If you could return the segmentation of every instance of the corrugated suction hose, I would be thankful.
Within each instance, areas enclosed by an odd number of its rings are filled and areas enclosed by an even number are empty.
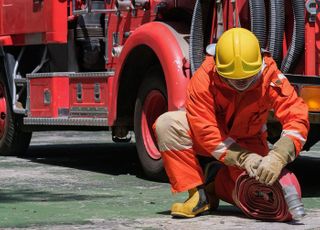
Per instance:
[[[304,32],[305,25],[305,21],[304,12],[305,4],[304,0],[292,0],[292,4],[294,19],[294,24],[292,38],[288,51],[282,62],[281,67],[281,71],[284,73],[288,73],[292,68],[297,61],[301,53],[303,52],[305,44],[305,30]]]
[[[284,32],[285,15],[284,4],[284,0],[270,0],[270,12],[269,23],[270,25],[269,30],[268,45],[268,49],[271,54],[273,58],[276,62],[278,66],[280,66],[282,58],[282,48]]]
[[[208,0],[197,0],[194,8],[191,25],[190,43],[189,52],[191,68],[192,74],[198,69],[203,61],[205,56],[204,47],[206,39],[206,29],[208,19],[207,16],[209,13],[210,5],[210,1]]]
[[[260,45],[261,48],[265,48],[266,39],[267,35],[266,28],[266,12],[264,0],[249,0],[250,17],[251,21],[251,30],[257,37],[259,41]]]

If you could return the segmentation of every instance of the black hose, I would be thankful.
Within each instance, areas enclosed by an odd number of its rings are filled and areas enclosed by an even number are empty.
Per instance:
[[[284,23],[285,15],[284,0],[270,0],[270,19],[269,21],[270,25],[269,32],[268,45],[268,49],[271,54],[273,58],[276,62],[279,67],[281,63],[282,53],[282,48],[284,32]]]
[[[189,50],[190,58],[191,70],[192,74],[199,68],[204,59],[205,55],[204,51],[210,37],[211,23],[212,17],[212,11],[214,1],[206,0],[197,0],[194,8],[191,25],[190,44]],[[251,27],[252,32],[256,35],[259,41],[261,48],[265,48],[266,38],[266,12],[265,7],[264,0],[249,0],[250,7]]]
[[[305,36],[304,27],[305,29],[305,23],[304,12],[305,4],[304,0],[292,0],[292,4],[294,19],[294,24],[292,38],[290,46],[287,53],[282,62],[281,69],[282,73],[288,73],[296,62],[303,51],[304,50]]]
[[[212,16],[210,17],[212,7],[210,7],[210,0],[197,0],[194,8],[191,25],[190,44],[189,50],[191,70],[192,74],[199,68],[205,57],[204,47],[207,43],[208,37],[208,30],[211,29],[211,24],[209,20],[212,20]]]
[[[250,17],[251,21],[251,31],[255,34],[259,41],[260,46],[261,48],[265,48],[266,38],[266,33],[267,35],[266,28],[266,12],[264,0],[249,0]]]

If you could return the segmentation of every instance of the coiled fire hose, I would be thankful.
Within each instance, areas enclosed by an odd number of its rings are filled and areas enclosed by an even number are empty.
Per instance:
[[[284,169],[281,174],[278,181],[271,186],[269,186],[262,184],[253,178],[251,178],[245,173],[240,175],[236,182],[235,189],[233,195],[234,200],[238,207],[248,216],[255,219],[271,221],[277,221],[281,222],[301,219],[305,215],[303,205],[301,201],[301,191],[299,183],[295,175],[291,172],[285,169]],[[294,191],[295,193],[287,193],[288,189]]]

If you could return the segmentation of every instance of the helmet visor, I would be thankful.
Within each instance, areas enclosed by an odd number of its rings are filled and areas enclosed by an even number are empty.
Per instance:
[[[226,79],[228,84],[234,88],[235,89],[239,91],[244,91],[248,89],[259,77],[259,74],[257,74],[249,78],[234,80],[236,79]]]

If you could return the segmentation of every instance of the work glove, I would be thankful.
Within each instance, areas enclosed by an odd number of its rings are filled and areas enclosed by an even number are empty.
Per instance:
[[[286,165],[294,160],[296,156],[295,151],[295,147],[293,141],[289,137],[283,136],[274,144],[273,149],[269,152],[267,156],[263,157],[263,158],[256,172],[256,180],[264,184],[271,185],[277,180],[282,170]]]
[[[233,143],[228,149],[226,152],[225,158],[224,159],[224,163],[229,166],[236,166],[246,170],[246,171],[250,177],[254,177],[256,175],[256,171],[262,159],[262,156],[258,155],[258,154],[251,152],[243,148],[236,143]]]

